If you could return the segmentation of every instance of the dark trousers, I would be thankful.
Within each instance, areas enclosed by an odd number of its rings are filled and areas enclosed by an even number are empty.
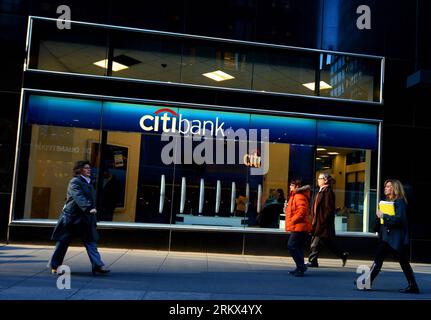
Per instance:
[[[305,268],[303,247],[307,239],[307,233],[305,232],[292,232],[289,237],[288,244],[288,249],[296,265],[297,269],[302,270],[306,269]]]
[[[71,241],[65,240],[63,241],[59,241],[56,243],[56,247],[50,260],[48,264],[51,268],[57,269],[62,264],[68,248]],[[98,267],[105,266],[98,251],[96,242],[83,241],[85,247],[93,268]]]
[[[342,257],[342,253],[335,242],[335,239],[331,237],[325,237],[313,236],[311,242],[311,251],[308,259],[310,263],[318,263],[318,257],[321,250],[322,243],[324,245],[338,257],[340,258]]]
[[[394,258],[399,262],[403,272],[409,283],[415,282],[414,273],[408,260],[408,258],[405,249],[399,252],[392,248],[387,242],[381,241],[378,247],[374,258],[374,262],[371,268],[371,284],[379,273],[383,264],[384,259],[387,253],[393,254]]]

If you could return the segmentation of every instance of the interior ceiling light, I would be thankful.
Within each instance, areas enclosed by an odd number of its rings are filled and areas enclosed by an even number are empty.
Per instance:
[[[129,67],[121,64],[114,61],[113,60],[112,67],[112,71],[114,71],[114,72],[126,69],[130,68]],[[108,67],[108,61],[107,59],[103,59],[103,60],[98,61],[94,63],[93,64],[105,69],[109,68]]]
[[[318,148],[315,150],[320,151],[325,151],[328,149],[322,148]]]
[[[323,81],[320,81],[320,90],[331,89],[332,87],[330,85]],[[306,83],[302,85],[313,91],[315,90],[315,82],[309,82],[311,83]]]
[[[328,152],[329,155],[339,155],[339,153],[337,152]]]
[[[220,70],[219,70],[211,72],[202,74],[202,75],[218,82],[232,79],[236,78]]]
[[[116,72],[121,70],[128,69],[130,66],[135,65],[141,63],[140,61],[126,55],[122,54],[113,58],[112,67],[112,71]],[[107,70],[108,64],[108,59],[104,59],[99,61],[92,63]]]

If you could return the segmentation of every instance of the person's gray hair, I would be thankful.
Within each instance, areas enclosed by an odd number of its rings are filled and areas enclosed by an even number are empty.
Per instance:
[[[327,172],[323,172],[318,175],[320,176],[324,179],[325,183],[326,184],[333,185],[335,182],[334,178],[328,173]]]

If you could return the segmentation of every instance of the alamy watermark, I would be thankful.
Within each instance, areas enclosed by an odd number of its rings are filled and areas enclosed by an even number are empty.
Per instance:
[[[356,279],[356,285],[359,290],[370,290],[371,288],[371,271],[369,267],[365,265],[361,265],[357,267],[356,273],[361,275]]]
[[[241,128],[236,130],[228,129],[224,131],[224,136],[216,138],[211,135],[211,131],[205,129],[203,135],[199,135],[181,136],[179,133],[165,132],[161,135],[161,141],[168,142],[163,148],[161,154],[161,160],[165,165],[178,164],[190,164],[194,163],[199,165],[210,164],[214,164],[243,165],[250,168],[250,175],[266,175],[269,169],[269,129],[245,129]]]
[[[62,265],[57,268],[57,274],[59,275],[57,279],[56,284],[58,289],[61,290],[67,289],[67,290],[71,289],[71,270],[69,266],[65,265]]]
[[[371,28],[371,10],[369,6],[365,5],[359,5],[356,11],[357,14],[362,14],[357,18],[356,23],[356,25],[359,30],[363,30],[365,29],[370,30]]]
[[[58,5],[56,12],[57,14],[61,14],[57,19],[57,28],[61,30],[66,29],[71,29],[71,10],[69,6],[65,5],[60,5],[59,7]]]

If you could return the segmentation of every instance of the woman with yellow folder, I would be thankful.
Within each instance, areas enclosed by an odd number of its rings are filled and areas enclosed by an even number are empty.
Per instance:
[[[371,268],[371,285],[380,271],[386,254],[390,252],[399,262],[404,274],[408,281],[408,287],[399,291],[403,293],[419,293],[419,289],[415,279],[414,273],[411,267],[407,256],[406,247],[409,241],[408,234],[408,228],[406,210],[407,201],[405,195],[404,189],[400,181],[393,179],[384,181],[384,193],[386,197],[386,201],[381,203],[377,212],[377,217],[381,219],[382,223],[381,230],[381,241],[378,247],[375,255],[374,262]]]

